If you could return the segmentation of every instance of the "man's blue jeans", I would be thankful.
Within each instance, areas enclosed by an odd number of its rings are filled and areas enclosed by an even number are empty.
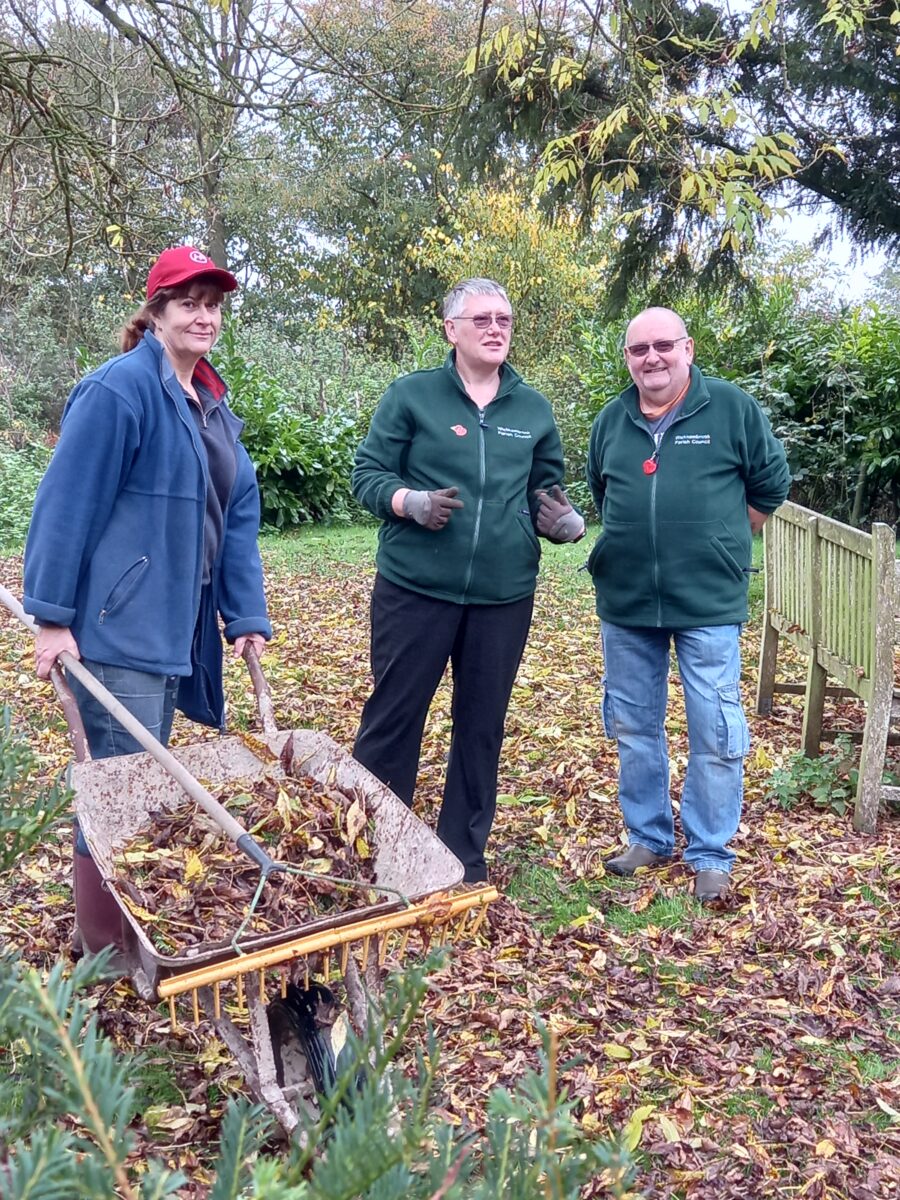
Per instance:
[[[158,675],[83,659],[81,664],[104,685],[163,745],[167,745],[172,727],[179,677]],[[96,698],[72,676],[68,680],[78,705],[92,759],[98,759],[140,752],[143,748],[111,715]],[[89,854],[88,849],[79,829],[75,848],[82,854]]]
[[[689,741],[689,759],[681,798],[681,821],[687,841],[684,859],[695,871],[710,869],[729,872],[735,855],[726,847],[739,826],[743,792],[743,759],[749,748],[749,733],[740,698],[740,625],[713,626],[684,630],[622,627],[604,621],[601,628],[605,666],[603,716],[606,734],[617,740],[619,757],[619,798],[631,845],[637,843],[660,855],[671,855],[674,848],[674,825],[669,789],[669,768],[665,728],[670,645],[673,639],[684,692]]]

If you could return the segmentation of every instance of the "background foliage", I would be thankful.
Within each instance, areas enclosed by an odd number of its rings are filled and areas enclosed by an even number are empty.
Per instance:
[[[873,282],[871,305],[846,310],[832,299],[821,263],[770,249],[764,229],[775,211],[818,209],[866,245],[895,246],[900,228],[897,107],[900,13],[893,0],[863,6],[846,0],[766,0],[731,16],[696,0],[547,3],[523,11],[506,0],[482,7],[463,0],[285,1],[276,17],[265,0],[193,6],[30,0],[0,13],[0,440],[3,445],[3,541],[21,537],[43,446],[79,373],[114,352],[116,327],[140,299],[148,266],[163,245],[194,240],[242,276],[234,327],[219,350],[261,474],[267,520],[278,527],[348,515],[347,466],[380,392],[396,372],[439,361],[444,352],[438,306],[446,289],[467,273],[494,276],[507,286],[518,313],[512,361],[555,404],[574,493],[583,502],[582,461],[591,417],[624,380],[618,345],[628,316],[649,301],[677,304],[688,314],[703,364],[757,393],[789,447],[800,499],[856,523],[898,516],[896,270]]]

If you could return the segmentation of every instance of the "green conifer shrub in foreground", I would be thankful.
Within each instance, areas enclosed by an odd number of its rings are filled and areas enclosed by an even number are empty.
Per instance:
[[[443,1123],[432,1107],[439,1084],[439,1045],[429,1032],[411,1067],[400,1062],[433,973],[443,962],[435,956],[389,979],[383,1002],[372,1014],[366,1038],[355,1042],[353,1059],[315,1122],[304,1123],[301,1137],[287,1149],[276,1142],[271,1117],[246,1099],[230,1100],[223,1114],[211,1200],[427,1200],[437,1195],[448,1200],[574,1200],[590,1185],[592,1195],[624,1200],[630,1197],[631,1159],[618,1145],[587,1138],[559,1084],[555,1044],[544,1030],[540,1072],[528,1072],[514,1093],[498,1088],[490,1096],[484,1129],[462,1130]],[[105,955],[71,966],[59,961],[46,977],[7,949],[0,956],[0,1193],[7,1200],[105,1200],[114,1193],[123,1200],[163,1200],[187,1183],[183,1174],[150,1155],[128,1158],[136,1144],[142,1057],[120,1053],[101,1030],[89,996],[91,987],[108,975]],[[69,806],[70,796],[63,789],[40,786],[36,757],[11,731],[8,712],[0,738],[0,871],[7,874]],[[351,1085],[361,1067],[366,1081],[358,1093]]]

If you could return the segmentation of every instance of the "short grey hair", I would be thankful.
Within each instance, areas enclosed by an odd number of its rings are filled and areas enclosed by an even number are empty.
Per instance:
[[[450,319],[460,316],[468,298],[474,296],[498,296],[512,307],[505,289],[499,284],[492,280],[484,278],[470,278],[455,285],[447,294],[443,302],[443,319]]]

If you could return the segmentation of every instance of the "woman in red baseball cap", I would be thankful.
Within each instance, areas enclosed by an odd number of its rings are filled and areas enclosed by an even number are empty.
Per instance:
[[[224,728],[220,618],[237,655],[250,643],[260,650],[270,636],[258,546],[259,496],[253,466],[239,439],[243,423],[227,408],[225,384],[206,357],[221,330],[223,294],[237,289],[237,279],[191,245],[166,249],[149,271],[146,301],[121,332],[122,353],[92,372],[75,387],[64,409],[59,444],[38,490],[25,553],[25,607],[41,626],[36,641],[37,674],[44,679],[63,650],[76,656],[165,745],[176,707],[205,724]],[[74,858],[76,922],[83,946],[93,952],[120,939],[121,919],[79,832]],[[93,758],[134,753],[141,748],[77,680],[72,681]]]

